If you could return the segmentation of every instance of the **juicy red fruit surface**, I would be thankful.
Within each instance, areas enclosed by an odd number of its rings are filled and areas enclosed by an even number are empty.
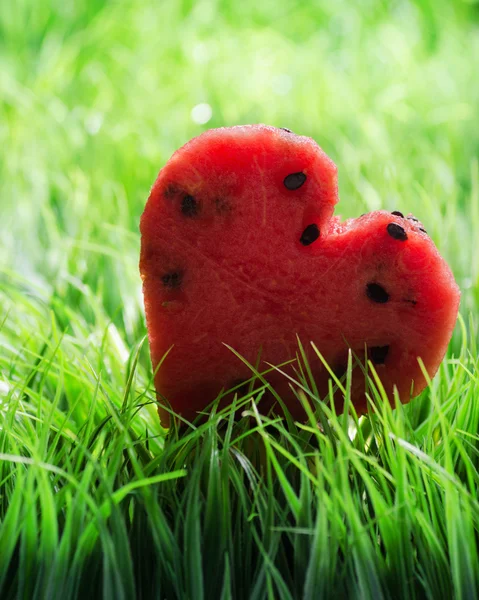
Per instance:
[[[427,385],[417,359],[421,357],[430,376],[434,375],[446,351],[458,313],[459,291],[449,268],[418,221],[381,210],[343,223],[332,213],[338,200],[336,167],[313,140],[271,127],[256,125],[211,130],[194,139],[176,152],[160,173],[152,189],[141,222],[142,243],[140,263],[153,368],[170,349],[154,380],[160,399],[166,399],[176,412],[191,420],[222,391],[251,376],[247,367],[224,345],[229,345],[254,365],[261,349],[260,371],[296,357],[298,336],[303,341],[320,392],[326,396],[329,376],[308,343],[312,340],[337,373],[345,367],[349,347],[364,361],[366,348],[390,398],[395,385],[402,402],[407,402]],[[275,372],[267,377],[294,415],[300,419],[303,412],[285,377]],[[360,367],[353,371],[352,400],[359,412],[366,410],[365,379]],[[168,423],[167,413],[159,411],[164,423]]]

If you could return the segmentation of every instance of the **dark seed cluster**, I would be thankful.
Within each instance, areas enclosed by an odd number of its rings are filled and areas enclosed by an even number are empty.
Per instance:
[[[285,177],[283,182],[286,188],[292,191],[300,188],[305,182],[307,178],[305,174],[300,172],[290,174]]]
[[[300,238],[300,243],[305,246],[307,246],[311,244],[319,238],[320,234],[320,230],[316,224],[309,224],[305,229],[302,234]]]
[[[379,303],[386,303],[389,299],[389,295],[387,291],[380,285],[376,283],[368,283],[366,287],[366,294],[368,298],[374,302]]]
[[[280,129],[288,133],[293,133],[292,130],[289,129],[284,127],[281,127]]]
[[[400,225],[396,223],[389,223],[387,226],[387,231],[390,236],[395,239],[401,241],[406,241],[408,238],[407,234],[404,228]]]
[[[183,277],[182,273],[178,271],[168,273],[164,274],[161,279],[163,284],[166,288],[173,289],[180,287]]]
[[[183,215],[189,217],[195,217],[198,213],[198,203],[196,199],[190,195],[185,195],[182,200],[181,205],[181,211]]]
[[[404,216],[402,212],[398,211],[394,211],[390,214],[403,218],[404,218]]]
[[[374,364],[384,364],[389,351],[389,344],[384,346],[375,346],[370,348],[369,351],[371,359]]]
[[[420,223],[419,219],[411,215],[410,215],[406,218],[410,221],[416,224]],[[418,230],[422,232],[423,233],[427,234],[427,231],[422,227],[418,227]]]

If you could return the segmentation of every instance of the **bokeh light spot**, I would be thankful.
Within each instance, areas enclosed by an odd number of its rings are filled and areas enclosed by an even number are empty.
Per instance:
[[[210,105],[206,103],[200,103],[193,107],[191,111],[191,118],[195,123],[200,125],[205,124],[211,119],[212,115],[212,109]]]

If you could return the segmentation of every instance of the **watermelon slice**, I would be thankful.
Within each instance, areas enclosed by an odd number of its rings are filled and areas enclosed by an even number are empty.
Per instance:
[[[252,376],[248,368],[226,347],[226,343],[254,365],[261,349],[261,370],[296,357],[298,335],[304,344],[320,393],[327,395],[329,374],[308,343],[312,340],[334,370],[340,374],[346,366],[349,347],[363,361],[371,359],[392,401],[394,385],[403,403],[422,392],[426,382],[417,360],[420,356],[432,378],[443,358],[457,318],[460,294],[450,269],[417,219],[397,212],[378,211],[343,222],[332,214],[338,199],[336,166],[312,139],[262,124],[209,130],[177,151],[160,173],[152,189],[141,222],[142,243],[140,264],[153,369],[171,348],[156,375],[155,384],[160,398],[168,400],[174,411],[191,420],[221,392]],[[304,414],[285,377],[274,371],[267,377],[297,419]],[[365,377],[361,367],[353,370],[352,400],[359,414],[366,410]],[[160,409],[161,422],[168,425],[168,414]],[[263,411],[269,408],[268,402],[262,402]]]

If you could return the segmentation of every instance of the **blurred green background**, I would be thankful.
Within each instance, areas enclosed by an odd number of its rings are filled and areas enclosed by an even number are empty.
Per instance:
[[[352,216],[381,207],[415,212],[451,264],[463,292],[462,311],[466,317],[479,306],[479,250],[475,232],[479,224],[478,125],[479,3],[459,0],[365,0],[355,3],[344,0],[300,2],[207,0],[119,1],[90,0],[18,1],[0,4],[0,282],[3,287],[2,310],[23,325],[29,319],[34,330],[40,317],[18,299],[39,299],[39,314],[52,307],[61,330],[77,319],[87,339],[92,326],[113,321],[127,347],[145,332],[138,270],[139,217],[156,174],[175,149],[208,127],[260,122],[287,127],[316,139],[339,166],[340,215]]]
[[[317,0],[301,2],[274,0],[0,0],[0,597],[49,597],[94,598],[100,587],[107,598],[164,597],[213,598],[211,585],[229,597],[263,598],[262,587],[269,581],[269,598],[328,598],[337,585],[338,597],[473,598],[478,580],[479,480],[477,351],[479,296],[479,2],[471,0]],[[349,217],[380,208],[415,213],[452,267],[462,291],[461,320],[434,384],[406,407],[366,417],[353,436],[346,420],[332,419],[333,434],[314,429],[319,445],[312,446],[305,430],[277,425],[272,434],[249,435],[247,418],[238,424],[240,434],[223,441],[218,419],[179,440],[161,429],[157,415],[147,343],[138,350],[146,332],[138,264],[140,215],[158,171],[178,147],[207,128],[257,122],[286,127],[315,139],[339,166],[340,214]],[[250,439],[259,446],[267,479],[244,456],[251,452]]]

